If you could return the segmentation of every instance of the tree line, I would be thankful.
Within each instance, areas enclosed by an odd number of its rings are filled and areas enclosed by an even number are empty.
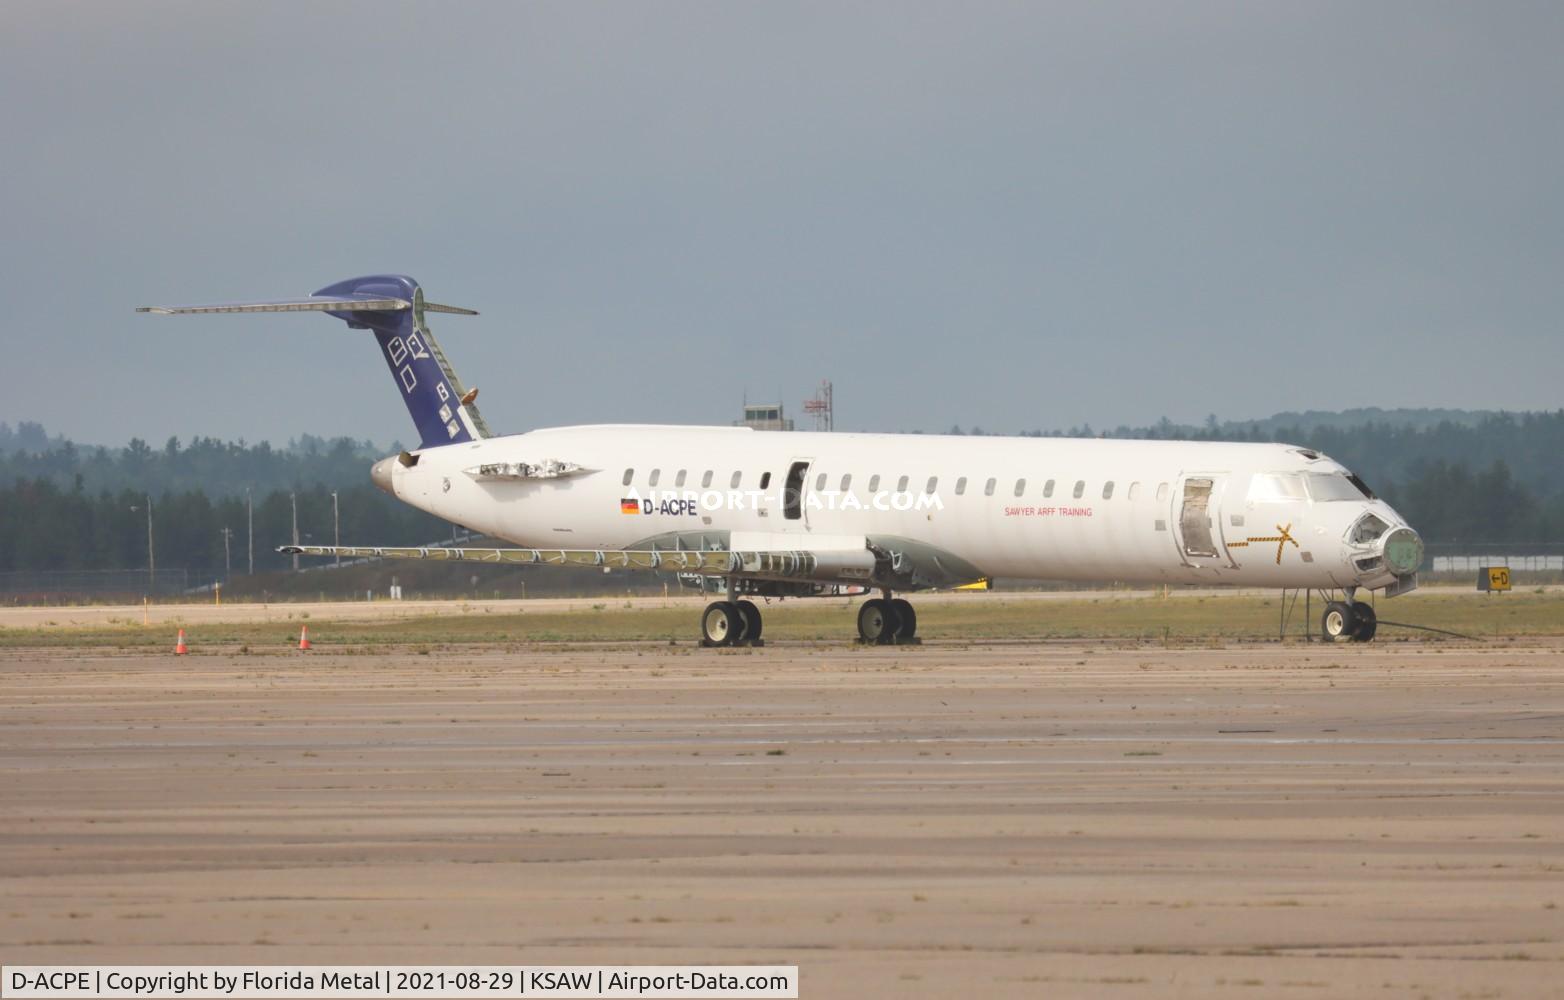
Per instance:
[[[236,575],[248,571],[253,503],[254,569],[259,572],[289,568],[292,558],[274,551],[292,540],[293,502],[297,502],[300,541],[332,545],[334,534],[332,494],[323,484],[295,491],[278,490],[256,496],[210,497],[204,490],[168,491],[151,494],[152,546],[159,569],[186,569],[201,577],[222,577],[228,565]],[[77,483],[66,489],[47,478],[19,479],[0,491],[0,570],[142,569],[148,561],[148,494],[128,489],[90,493]],[[450,538],[451,526],[401,503],[367,484],[337,491],[342,544],[424,544]]]
[[[346,438],[326,439],[305,435],[280,449],[266,443],[226,442],[198,435],[187,444],[172,436],[159,449],[136,437],[122,448],[83,445],[47,436],[39,425],[23,423],[15,431],[0,422],[0,484],[23,479],[47,479],[66,489],[79,488],[90,493],[126,489],[146,493],[202,491],[213,498],[294,490],[313,484],[340,490],[366,484],[370,463],[401,448],[396,443],[382,450],[370,442]],[[18,442],[46,442],[45,447],[27,448]]]

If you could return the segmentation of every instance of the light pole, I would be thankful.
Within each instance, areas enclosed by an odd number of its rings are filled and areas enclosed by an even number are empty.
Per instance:
[[[233,533],[231,528],[225,526],[219,530],[224,539],[225,555],[225,580],[231,572],[231,561],[230,540]]]
[[[340,529],[338,495],[337,491],[333,491],[331,495],[333,502],[334,540],[334,547],[340,549]],[[340,568],[341,557],[340,551],[335,554],[335,565]]]
[[[296,493],[290,493],[290,500],[292,511],[292,542],[293,546],[297,547],[299,543],[299,537],[297,515]],[[299,556],[296,551],[292,557],[292,568],[295,573],[299,571]]]
[[[248,575],[254,575],[253,517],[253,497],[251,488],[247,488],[247,515],[248,537]]]
[[[153,506],[151,496],[147,493],[146,498],[147,530],[149,587],[148,591],[150,595],[155,585],[155,556],[153,526]],[[133,512],[140,510],[138,506],[133,505],[129,509]]]

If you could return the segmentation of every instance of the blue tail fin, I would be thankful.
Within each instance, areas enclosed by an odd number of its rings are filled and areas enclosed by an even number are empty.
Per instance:
[[[472,313],[471,311],[425,304],[421,287],[410,277],[399,275],[378,275],[349,279],[315,291],[316,297],[391,298],[409,302],[411,307],[391,311],[357,310],[342,312],[325,310],[355,328],[372,329],[388,367],[418,430],[423,448],[470,441],[490,436],[472,398],[468,394],[424,321],[427,311]]]
[[[425,323],[426,312],[477,315],[471,310],[425,302],[420,285],[405,275],[376,275],[349,279],[323,288],[307,298],[275,301],[156,307],[142,307],[136,311],[162,314],[313,311],[326,312],[356,329],[371,329],[420,435],[422,448],[466,442],[491,436],[474,402],[477,393],[466,391]]]

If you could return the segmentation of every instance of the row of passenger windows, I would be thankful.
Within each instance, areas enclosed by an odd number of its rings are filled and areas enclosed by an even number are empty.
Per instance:
[[[1076,480],[1069,494],[1075,499],[1085,498],[1087,481]],[[1012,493],[1014,497],[1026,496],[1028,480],[1021,477],[1015,481]],[[1055,496],[1057,481],[1049,478],[1043,485],[1041,494],[1044,499]],[[882,475],[876,474],[869,477],[867,487],[869,494],[878,493],[881,487]],[[990,476],[983,485],[983,496],[994,496],[998,487],[997,479]],[[1103,484],[1100,497],[1106,501],[1114,496],[1116,485],[1111,479]],[[846,493],[852,488],[853,474],[847,473],[840,477],[838,492]],[[685,488],[689,471],[681,469],[674,475],[673,488]],[[938,488],[939,476],[930,476],[923,485],[923,493],[934,494]],[[956,480],[954,490],[956,496],[966,495],[969,478],[964,476]],[[911,477],[903,475],[897,479],[894,493],[907,493]],[[729,489],[741,489],[743,476],[742,471],[734,471],[729,478]],[[651,469],[647,479],[647,487],[657,487],[661,480],[661,469]],[[715,474],[714,470],[706,470],[701,477],[700,488],[711,489]],[[1130,501],[1139,499],[1142,484],[1136,481],[1129,484],[1127,496]],[[818,473],[815,482],[816,492],[824,492],[828,484],[828,473]],[[1157,485],[1155,497],[1157,501],[1166,501],[1170,485],[1165,482]],[[625,487],[631,486],[635,476],[634,468],[626,468],[622,481]],[[771,476],[769,471],[761,474],[758,487],[763,490],[769,488]]]
[[[688,470],[682,469],[676,473],[673,484],[673,488],[684,488],[687,483]],[[700,483],[700,488],[707,489],[713,486],[714,470],[705,470]],[[649,487],[658,487],[661,477],[661,469],[652,469],[646,482]],[[730,477],[729,488],[736,489],[741,488],[742,472],[734,471]],[[633,484],[635,469],[627,468],[623,475],[622,482],[624,486],[629,487]],[[761,475],[760,488],[765,489],[769,487],[771,473],[766,472]]]

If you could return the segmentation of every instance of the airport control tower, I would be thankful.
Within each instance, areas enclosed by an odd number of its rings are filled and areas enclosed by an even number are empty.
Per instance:
[[[792,431],[795,423],[789,418],[785,417],[783,403],[752,403],[745,402],[742,419],[735,422],[735,426],[746,426],[755,430],[772,431]]]

